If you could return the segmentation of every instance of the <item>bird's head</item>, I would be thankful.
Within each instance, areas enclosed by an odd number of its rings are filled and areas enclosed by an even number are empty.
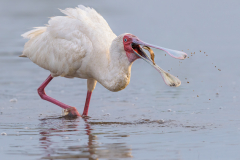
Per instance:
[[[151,65],[160,72],[166,84],[170,86],[178,87],[181,83],[181,81],[177,78],[166,72],[156,65],[154,61],[154,54],[151,48],[154,48],[162,50],[168,53],[171,57],[183,60],[184,59],[187,57],[187,54],[183,52],[165,48],[153,45],[142,41],[137,37],[131,34],[127,33],[121,35],[123,47],[129,62],[131,63],[136,60],[136,59],[141,58]],[[144,52],[142,48],[146,48],[151,54],[151,58]]]
[[[184,59],[187,57],[187,54],[183,52],[174,50],[161,47],[150,44],[142,41],[137,37],[131,34],[124,34],[122,39],[124,48],[125,51],[129,61],[132,62],[137,59],[140,58],[145,59],[143,60],[147,60],[151,62],[153,62],[152,61],[143,50],[141,47],[146,47],[150,49],[151,47],[154,48],[162,50],[166,52],[171,56],[174,58],[181,59],[183,60]]]

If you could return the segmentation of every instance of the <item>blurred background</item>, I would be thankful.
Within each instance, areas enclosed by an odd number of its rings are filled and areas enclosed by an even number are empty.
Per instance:
[[[239,159],[240,133],[239,103],[240,105],[239,86],[240,74],[238,70],[239,66],[240,18],[240,2],[236,0],[225,1],[221,0],[198,0],[194,1],[186,0],[179,1],[175,0],[163,1],[154,0],[148,1],[106,0],[102,1],[94,0],[76,0],[66,1],[60,0],[42,1],[20,0],[0,0],[0,134],[0,155],[6,159],[137,159],[204,159]],[[177,50],[183,50],[190,57],[182,61],[173,58],[158,50],[154,50],[156,63],[166,71],[176,76],[182,81],[182,85],[177,88],[166,87],[159,73],[141,59],[133,63],[131,81],[128,87],[122,91],[113,94],[98,83],[93,93],[89,113],[90,119],[81,119],[69,120],[61,117],[61,109],[54,105],[41,99],[37,93],[37,89],[50,73],[39,67],[26,58],[19,58],[27,40],[20,36],[34,27],[43,26],[48,23],[49,17],[64,15],[57,9],[74,8],[80,4],[93,8],[104,17],[115,34],[132,33],[145,42]],[[84,105],[87,91],[86,80],[78,79],[55,78],[46,89],[47,94],[77,108],[81,114]]]

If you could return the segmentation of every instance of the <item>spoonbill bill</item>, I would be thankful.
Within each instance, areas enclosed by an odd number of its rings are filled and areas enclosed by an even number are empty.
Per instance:
[[[54,77],[63,76],[61,77],[72,78],[76,77],[78,78],[87,79],[87,95],[83,115],[87,116],[92,93],[95,88],[97,81],[107,89],[114,92],[124,89],[130,83],[131,67],[134,61],[140,58],[142,59],[154,67],[161,75],[165,83],[170,86],[178,87],[181,83],[179,79],[166,72],[158,66],[155,63],[143,50],[142,48],[146,49],[151,53],[153,53],[151,48],[154,48],[162,50],[166,52],[171,56],[178,59],[185,59],[188,55],[183,52],[157,46],[144,42],[134,35],[127,33],[116,36],[112,31],[105,19],[98,13],[94,9],[80,5],[76,8],[68,8],[60,11],[67,16],[58,16],[50,18],[48,24],[44,27],[38,27],[21,35],[29,40],[24,47],[23,54],[19,57],[27,57],[39,66],[50,71],[50,75],[48,77],[37,90],[41,98],[45,100],[53,103],[66,110],[68,116],[81,116],[75,107],[72,107],[50,97],[45,93],[44,89]]]

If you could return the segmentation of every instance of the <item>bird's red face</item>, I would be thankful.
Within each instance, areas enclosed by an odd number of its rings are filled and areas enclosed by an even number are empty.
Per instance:
[[[140,46],[138,45],[133,45],[133,41],[132,41],[134,37],[136,39],[137,37],[133,35],[129,34],[126,34],[123,38],[124,49],[126,52],[126,54],[128,58],[129,62],[132,62],[139,58],[140,58],[136,53],[135,55],[134,50],[139,54],[141,54],[141,52],[139,52],[139,50]]]
[[[131,63],[136,60],[136,59],[141,58],[147,62],[155,68],[162,76],[164,80],[164,81],[167,85],[176,87],[180,85],[181,83],[181,81],[177,78],[166,72],[154,63],[154,54],[150,47],[162,50],[166,52],[171,56],[178,59],[185,59],[187,56],[187,54],[183,52],[165,48],[149,44],[142,41],[137,37],[131,34],[125,34],[123,38],[123,41],[124,49],[126,52],[126,54],[130,63]],[[152,59],[143,51],[142,47],[148,49],[148,50],[153,58]]]

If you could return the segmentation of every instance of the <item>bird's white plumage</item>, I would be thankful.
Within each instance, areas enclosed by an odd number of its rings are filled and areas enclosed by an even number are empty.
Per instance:
[[[50,71],[53,77],[60,76],[71,78],[76,77],[88,79],[94,84],[98,81],[98,82],[111,91],[117,91],[125,88],[128,84],[130,80],[131,64],[128,60],[122,42],[123,35],[117,36],[113,33],[105,19],[93,9],[83,6],[79,6],[77,9],[69,8],[60,11],[67,16],[61,16],[53,17],[49,20],[49,24],[45,27],[39,27],[22,35],[25,38],[30,38],[30,40],[25,44],[22,56],[26,56],[35,63],[41,67]],[[91,86],[90,90],[94,90],[95,84]]]

